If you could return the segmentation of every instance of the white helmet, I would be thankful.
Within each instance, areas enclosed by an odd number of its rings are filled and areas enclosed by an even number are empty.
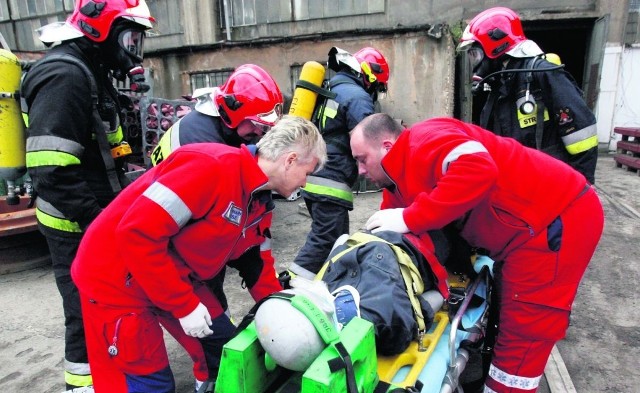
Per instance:
[[[259,342],[272,360],[280,366],[295,371],[305,371],[325,348],[331,340],[338,338],[333,319],[333,315],[325,311],[323,306],[318,307],[317,303],[311,301],[309,296],[303,295],[295,289],[285,290],[273,295],[259,307],[255,315],[255,325]],[[322,329],[325,335],[330,332],[333,332],[323,339],[317,330]]]
[[[361,72],[361,65],[354,55],[340,48],[336,47],[332,47],[328,54],[328,64],[329,68],[336,72],[340,71],[342,65],[346,65],[351,69],[358,74],[362,73]]]

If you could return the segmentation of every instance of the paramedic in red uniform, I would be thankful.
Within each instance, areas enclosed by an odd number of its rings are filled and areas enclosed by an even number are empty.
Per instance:
[[[129,391],[142,392],[175,392],[175,384],[169,364],[158,316],[168,313],[178,320],[186,334],[200,338],[205,349],[213,347],[219,351],[234,331],[233,325],[213,332],[210,328],[223,313],[222,307],[202,282],[213,277],[226,265],[236,267],[255,301],[282,289],[276,277],[273,258],[260,252],[267,229],[264,224],[274,206],[271,196],[272,190],[286,197],[298,187],[304,186],[306,177],[325,163],[326,147],[316,127],[305,119],[286,116],[255,146],[230,147],[221,144],[203,143],[184,146],[176,150],[160,164],[147,172],[117,197],[96,219],[85,234],[72,268],[72,275],[81,295],[89,358],[96,393],[110,393],[110,376],[117,372],[125,375]]]
[[[595,250],[603,229],[604,220],[602,207],[597,195],[584,176],[566,164],[534,149],[524,147],[513,139],[498,136],[479,127],[449,118],[437,118],[424,121],[406,130],[386,114],[374,114],[362,121],[352,132],[350,145],[360,173],[384,188],[381,210],[372,215],[365,226],[372,231],[389,230],[419,234],[454,223],[471,246],[482,249],[497,262],[496,281],[501,299],[498,336],[488,376],[485,381],[485,392],[535,392],[554,344],[565,336],[571,309],[581,278]]]

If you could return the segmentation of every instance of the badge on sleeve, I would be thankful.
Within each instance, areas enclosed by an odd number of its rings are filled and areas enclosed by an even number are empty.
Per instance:
[[[238,207],[232,202],[231,201],[228,207],[224,213],[223,216],[226,220],[234,224],[239,226],[241,221],[243,212],[241,208]]]
[[[571,123],[574,121],[572,111],[567,107],[563,107],[565,108],[560,109],[556,115],[556,119],[559,126],[563,126]]]

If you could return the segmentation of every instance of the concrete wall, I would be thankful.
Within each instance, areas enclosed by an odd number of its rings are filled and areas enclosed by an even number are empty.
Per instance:
[[[217,70],[227,68],[233,68],[245,63],[254,63],[263,67],[275,78],[284,94],[291,94],[291,86],[290,66],[311,60],[326,62],[329,49],[334,46],[353,52],[365,46],[373,46],[383,53],[390,65],[391,73],[387,97],[381,101],[382,110],[408,123],[412,123],[427,117],[450,115],[453,110],[454,72],[454,45],[448,34],[443,35],[441,39],[435,39],[428,36],[424,30],[381,37],[368,36],[270,45],[228,47],[177,55],[165,54],[161,56],[147,55],[145,64],[153,69],[154,81],[154,96],[173,99],[192,92],[189,83],[189,72]]]

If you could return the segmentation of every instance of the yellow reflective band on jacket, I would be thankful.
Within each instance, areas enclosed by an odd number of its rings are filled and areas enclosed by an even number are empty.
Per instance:
[[[307,192],[319,195],[324,195],[344,200],[351,203],[353,202],[353,194],[350,188],[345,184],[336,181],[315,176],[308,176],[306,184],[303,189]]]
[[[157,165],[170,155],[173,151],[180,147],[180,120],[171,127],[163,135],[157,145],[152,152],[150,156],[151,162],[153,166]]]
[[[77,165],[81,163],[80,159],[68,153],[56,151],[40,151],[38,152],[30,152],[26,153],[26,164],[27,168],[32,168],[42,166],[64,166]]]
[[[595,124],[565,136],[562,139],[568,152],[573,155],[581,153],[598,146],[597,128]]]
[[[26,145],[26,163],[28,168],[51,165],[56,166],[67,166],[80,164],[80,158],[84,151],[84,147],[77,142],[56,136],[46,135],[27,138]]]
[[[93,383],[91,375],[76,375],[69,372],[65,370],[65,383],[69,385],[78,387],[91,386]]]
[[[38,208],[36,208],[36,217],[38,221],[43,225],[48,227],[62,231],[68,232],[72,232],[81,233],[82,231],[78,223],[65,219],[52,216],[44,212]]]
[[[329,118],[333,119],[337,116],[339,105],[335,100],[329,99],[326,104],[323,113],[322,122],[321,126],[324,127],[326,126],[326,119]]]

